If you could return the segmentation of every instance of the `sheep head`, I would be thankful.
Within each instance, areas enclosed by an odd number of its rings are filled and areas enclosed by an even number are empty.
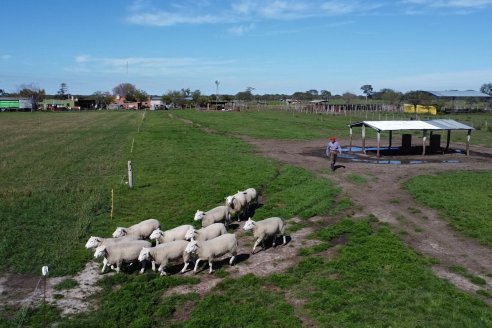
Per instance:
[[[197,212],[195,214],[194,219],[195,221],[199,221],[203,219],[204,213],[203,211],[197,210]]]
[[[191,240],[194,236],[196,231],[195,230],[194,228],[189,228],[186,233],[185,235],[185,239],[187,240]]]
[[[86,248],[89,249],[99,246],[102,241],[101,238],[93,236],[91,236],[85,245]]]
[[[127,229],[122,227],[117,227],[117,228],[112,235],[113,238],[119,238],[124,236],[127,235]]]
[[[163,231],[159,229],[157,229],[153,230],[153,231],[149,237],[152,240],[158,239],[159,237],[164,236],[164,232]]]
[[[198,249],[198,245],[195,239],[192,238],[190,242],[188,244],[185,249],[185,252],[191,254],[189,253],[194,253]]]
[[[138,259],[141,262],[145,260],[148,260],[150,256],[150,249],[145,247],[143,247],[139,254]]]
[[[254,229],[255,225],[255,221],[253,221],[250,217],[246,222],[243,227],[244,230],[246,231]]]
[[[104,245],[102,245],[97,247],[94,254],[94,258],[102,257],[105,256],[106,252],[106,246]]]

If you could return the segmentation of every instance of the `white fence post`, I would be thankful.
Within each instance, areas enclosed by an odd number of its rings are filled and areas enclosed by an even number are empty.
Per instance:
[[[130,159],[128,162],[128,181],[130,189],[133,189],[133,177],[132,162]]]

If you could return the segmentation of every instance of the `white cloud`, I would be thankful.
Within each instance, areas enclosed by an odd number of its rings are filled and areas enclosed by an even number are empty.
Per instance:
[[[237,65],[233,59],[214,59],[194,57],[184,57],[180,58],[170,57],[138,57],[116,58],[99,58],[86,55],[82,55],[75,58],[76,65],[84,64],[84,67],[76,66],[68,69],[72,71],[89,70],[96,72],[101,72],[115,74],[122,74],[128,71],[134,75],[145,76],[160,76],[179,75],[188,76],[190,72],[194,72],[195,75],[226,70],[230,67]]]
[[[251,24],[245,25],[240,25],[234,26],[228,29],[229,33],[230,33],[237,36],[241,36],[249,32],[254,29],[254,25],[252,22]]]
[[[467,70],[465,71],[461,71],[441,72],[417,75],[396,76],[390,79],[384,79],[374,82],[374,85],[390,85],[396,90],[404,92],[412,90],[449,90],[453,89],[460,90],[478,90],[482,84],[489,80],[492,74],[492,70]]]
[[[367,13],[382,6],[378,3],[356,0],[333,0],[329,1],[323,0],[272,0],[268,1],[260,0],[235,0],[229,1],[225,4],[218,5],[208,1],[200,0],[185,0],[178,3],[162,4],[158,10],[150,5],[142,0],[138,0],[128,8],[128,13],[127,21],[132,24],[155,26],[169,26],[181,24],[223,24],[256,22],[266,20],[296,20],[314,17],[323,17],[330,16]]]
[[[409,5],[411,8],[406,9],[407,13],[424,13],[430,10],[434,10],[437,8],[442,9],[446,9],[457,14],[471,13],[471,12],[488,7],[492,5],[492,0],[403,0],[400,2],[404,5]]]
[[[90,56],[86,55],[79,55],[75,57],[75,61],[78,63],[82,63],[90,61]]]

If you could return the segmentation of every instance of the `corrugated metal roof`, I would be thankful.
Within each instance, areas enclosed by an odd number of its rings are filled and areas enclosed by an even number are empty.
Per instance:
[[[379,131],[413,130],[473,130],[473,127],[468,126],[459,122],[453,120],[449,120],[437,119],[439,120],[418,121],[420,120],[396,121],[365,121],[349,124],[349,127],[360,127],[364,125],[372,128]]]
[[[446,119],[435,119],[437,120],[432,120],[426,121],[429,123],[442,129],[449,130],[473,130],[474,128],[454,120]]]
[[[477,97],[490,98],[491,96],[487,94],[483,93],[479,91],[470,90],[464,91],[450,90],[446,90],[448,91],[426,91],[438,97],[448,97],[452,98],[461,97]]]

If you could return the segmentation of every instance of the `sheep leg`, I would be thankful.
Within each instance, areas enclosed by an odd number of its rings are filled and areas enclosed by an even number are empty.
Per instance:
[[[286,243],[286,236],[284,235],[282,235],[283,239],[283,245],[287,244]]]
[[[101,273],[104,273],[106,267],[108,263],[108,261],[105,257],[103,260],[103,267],[101,271]]]
[[[145,268],[146,266],[147,260],[143,260],[145,261],[142,261],[141,265],[142,265],[140,272],[140,274],[143,274],[145,272]]]
[[[276,246],[276,242],[277,236],[276,234],[273,236],[273,240],[272,247],[275,247]]]
[[[232,267],[233,264],[235,259],[235,255],[233,255],[230,260],[229,263]]]
[[[195,263],[194,271],[196,274],[198,266],[200,260],[199,257]]]
[[[210,275],[213,271],[213,260],[210,260],[208,261],[210,269],[209,271],[209,273]]]
[[[184,265],[183,270],[182,268],[181,273],[184,273],[186,270],[189,264],[189,262],[185,262]]]
[[[161,276],[164,276],[168,274],[164,271],[165,265],[163,264],[161,264],[158,269],[158,272],[159,270]]]
[[[123,261],[118,261],[116,264],[116,270],[118,274],[120,271],[121,266],[122,262]]]
[[[264,245],[264,241],[261,237],[257,239],[254,245],[252,253],[253,255],[255,252],[255,250],[257,246],[261,241],[264,249],[265,248]]]
[[[156,269],[156,264],[154,260],[150,263],[152,263],[152,271],[154,271],[155,273]]]

